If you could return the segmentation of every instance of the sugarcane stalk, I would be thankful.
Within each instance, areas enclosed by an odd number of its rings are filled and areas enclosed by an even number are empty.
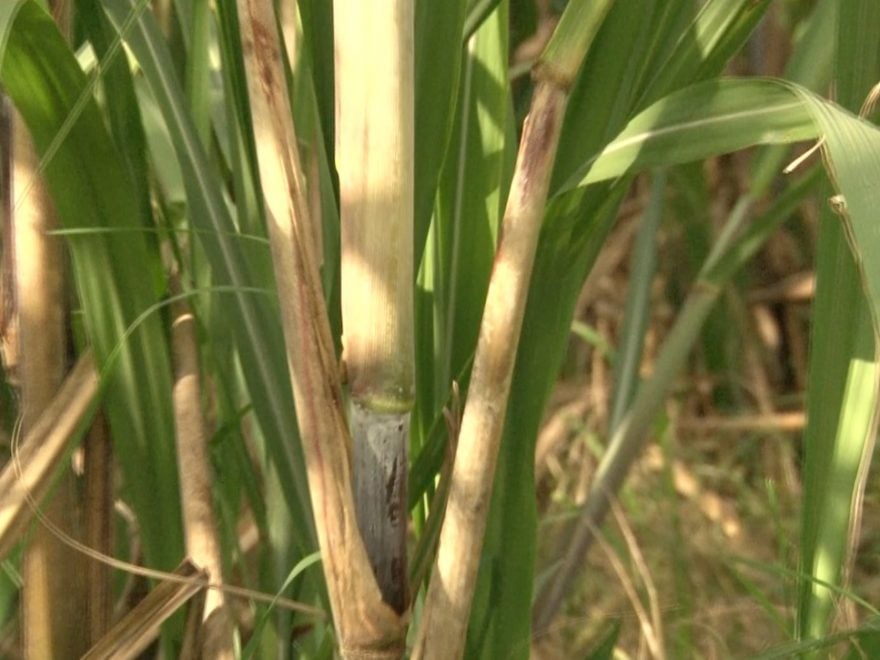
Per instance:
[[[58,390],[66,372],[67,327],[65,318],[64,255],[61,239],[49,235],[58,221],[47,189],[37,174],[39,160],[23,122],[17,114],[13,116],[12,145],[2,145],[15,159],[15,169],[11,186],[15,199],[13,212],[6,222],[14,223],[13,243],[4,247],[13,253],[18,347],[18,373],[20,397],[21,430],[27,433]],[[77,617],[78,609],[86,594],[80,556],[71,557],[65,544],[41,524],[35,528],[23,556],[22,567],[23,586],[21,598],[23,654],[25,658],[76,657],[86,650],[86,634]],[[74,474],[68,468],[59,478],[52,496],[42,503],[47,518],[68,534],[78,538],[80,531],[80,505]],[[66,0],[53,0],[48,3],[54,19],[63,33],[70,33],[71,3]],[[64,564],[68,569],[60,572],[57,567]]]
[[[429,586],[413,658],[458,658],[462,655],[490,503],[492,484],[530,279],[553,166],[570,87],[586,53],[613,0],[584,1],[569,3],[550,42],[533,70],[535,86],[530,112],[525,124],[503,221],[502,234],[493,266],[451,480],[449,497],[437,557]]]
[[[334,1],[336,105],[336,163],[339,176],[341,207],[341,283],[344,359],[350,394],[349,420],[353,439],[353,472],[358,521],[370,561],[386,602],[402,613],[407,606],[406,533],[406,482],[410,411],[414,400],[413,292],[413,2],[406,0],[383,0],[377,4],[348,0]]]
[[[14,118],[13,147],[15,158],[14,192],[19,193],[30,188],[27,196],[19,195],[15,202],[13,244],[5,247],[14,253],[15,307],[18,343],[18,379],[22,433],[29,433],[36,419],[52,399],[64,377],[66,366],[65,294],[63,284],[63,253],[60,238],[48,235],[57,222],[48,192],[40,182],[32,186],[39,162],[23,123],[16,114]],[[26,658],[77,657],[87,648],[84,631],[75,619],[85,586],[78,565],[83,559],[70,556],[70,550],[47,529],[40,525],[35,528],[25,552],[22,567],[24,587],[22,591],[23,649]],[[79,505],[73,473],[68,469],[59,479],[53,495],[43,503],[46,516],[69,534],[78,535]],[[70,570],[60,571],[56,567],[65,564]]]
[[[213,585],[223,585],[221,551],[212,496],[212,468],[209,456],[205,423],[201,406],[201,388],[195,318],[185,300],[179,299],[171,306],[174,317],[171,333],[174,362],[175,380],[173,390],[177,452],[186,549],[189,559],[206,572]],[[235,657],[232,619],[223,592],[215,587],[205,594],[203,611],[200,620],[202,627],[202,656],[227,660]],[[176,274],[172,279],[172,290],[176,295],[181,288]]]
[[[271,0],[238,0],[246,73],[259,161],[259,174],[264,201],[287,355],[323,567],[341,653],[344,658],[398,658],[404,650],[405,621],[383,601],[358,529],[351,483],[350,452],[351,441],[345,417],[339,371],[318,271],[313,222],[308,211],[303,174],[282,63],[283,57]]]

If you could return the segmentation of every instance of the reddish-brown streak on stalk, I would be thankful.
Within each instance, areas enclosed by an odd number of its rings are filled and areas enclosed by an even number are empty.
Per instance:
[[[251,12],[251,22],[253,29],[254,46],[260,69],[260,77],[265,90],[271,91],[273,87],[273,79],[270,63],[276,60],[277,56],[274,46],[274,42],[271,35],[268,31]]]
[[[532,181],[531,175],[536,166],[547,154],[551,148],[557,119],[556,108],[552,106],[544,108],[540,117],[529,116],[527,129],[528,135],[523,147],[522,160],[522,175],[523,182],[521,195],[526,198]],[[499,248],[496,252],[491,269],[493,276],[497,265],[504,256],[503,233],[499,240]],[[503,232],[505,223],[511,222],[507,211],[503,220],[501,230]]]
[[[535,166],[543,160],[554,145],[552,144],[557,120],[555,106],[547,105],[542,110],[541,117],[529,117],[529,137],[524,146],[525,150],[522,159],[523,177],[526,182],[531,182],[531,173]]]

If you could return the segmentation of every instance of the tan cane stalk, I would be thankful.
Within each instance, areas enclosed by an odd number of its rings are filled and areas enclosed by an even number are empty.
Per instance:
[[[19,194],[34,183],[38,160],[22,121],[15,115],[12,152],[16,161],[12,188],[15,201],[13,246],[6,246],[14,252],[20,396],[21,430],[26,433],[57,392],[66,371],[66,339],[64,274],[64,255],[60,239],[47,235],[56,225],[54,210],[48,192],[39,181],[25,197]],[[86,649],[86,633],[77,616],[85,594],[81,556],[71,556],[70,550],[44,526],[37,525],[25,551],[22,566],[23,589],[21,603],[24,658],[77,657]],[[44,512],[57,526],[73,536],[79,536],[79,504],[73,472],[68,469],[61,476],[52,495],[44,502]],[[49,5],[61,30],[66,32],[70,23],[70,3],[65,0],[53,0]]]
[[[445,518],[413,658],[458,658],[462,656],[491,497],[491,491],[529,283],[551,175],[570,86],[592,39],[614,0],[580,1],[568,6],[544,55],[533,70],[536,86],[523,133],[503,221],[502,234],[494,262],[454,464]]]
[[[382,0],[379,4],[337,0],[334,5],[336,100],[336,161],[340,184],[342,234],[342,292],[344,335],[344,357],[352,398],[369,408],[389,412],[404,412],[411,408],[413,397],[413,267],[412,224],[413,186],[412,3],[401,0]]]
[[[351,484],[350,441],[343,408],[341,386],[314,251],[313,233],[304,190],[303,177],[282,65],[282,53],[271,0],[238,0],[242,40],[259,162],[259,167],[288,359],[323,566],[342,655],[347,658],[398,658],[403,650],[405,627],[400,617],[383,601],[358,530]]]
[[[21,417],[21,430],[27,434],[36,418],[51,400],[65,374],[66,336],[63,279],[63,253],[60,239],[47,235],[55,226],[55,215],[48,193],[41,184],[30,188],[26,198],[16,199],[14,218],[14,249],[17,324]],[[81,557],[71,557],[69,549],[42,526],[36,526],[26,550],[22,566],[23,588],[22,593],[23,647],[25,658],[76,657],[85,650],[85,632],[77,621],[77,611],[84,598],[82,572],[78,567]],[[68,470],[61,478],[53,495],[44,505],[46,515],[69,534],[77,535],[79,509],[73,474]],[[15,159],[14,192],[27,190],[36,174],[37,158],[21,120],[16,116],[13,134]]]
[[[413,296],[413,5],[412,0],[383,0],[369,4],[355,0],[334,0],[334,22],[336,101],[336,164],[339,175],[341,208],[341,283],[344,359],[351,396],[350,424],[354,443],[354,478],[358,520],[370,559],[386,601],[400,613],[406,608],[406,483],[409,416],[414,397]]]
[[[189,558],[200,568],[206,571],[212,583],[222,585],[223,581],[221,555],[212,496],[211,480],[212,470],[209,458],[204,421],[201,409],[201,388],[199,374],[198,345],[195,330],[195,318],[184,300],[180,299],[173,304],[172,345],[174,357],[175,381],[173,390],[178,462],[186,548]],[[205,595],[202,621],[203,657],[231,660],[235,655],[232,623],[222,589],[210,589]],[[179,288],[175,277],[173,287]]]
[[[495,258],[459,440],[437,558],[429,587],[419,636],[414,653],[415,658],[461,658],[485,529],[494,472],[530,276],[567,94],[551,82],[539,82],[534,93],[531,111],[527,118],[503,223],[502,238]]]

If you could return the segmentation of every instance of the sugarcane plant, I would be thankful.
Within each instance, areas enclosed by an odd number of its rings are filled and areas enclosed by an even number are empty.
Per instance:
[[[556,18],[546,2],[536,14],[516,0],[273,3],[269,0],[76,0],[53,8],[73,21],[69,41],[37,0],[11,0],[0,5],[0,85],[11,103],[3,117],[28,131],[0,131],[4,157],[19,159],[20,145],[32,139],[37,157],[33,171],[5,181],[3,358],[18,387],[21,420],[0,483],[0,550],[6,559],[22,548],[22,650],[26,657],[133,656],[158,641],[166,655],[381,658],[527,657],[553,623],[584,564],[584,558],[721,293],[801,200],[819,190],[834,201],[820,232],[801,552],[793,648],[804,653],[821,647],[851,561],[876,424],[880,314],[880,248],[873,215],[880,201],[880,138],[870,103],[853,115],[880,75],[880,10],[872,0],[834,0],[812,7],[784,79],[721,77],[768,10],[770,0],[569,0]],[[651,170],[654,185],[633,268],[644,273],[633,286],[607,444],[588,496],[548,566],[536,567],[535,437],[563,356],[579,294],[634,180]],[[674,167],[762,144],[749,183],[708,252],[649,378],[638,379],[654,244]],[[25,209],[29,200],[50,200],[58,221],[41,220],[35,236],[53,251],[65,244],[71,264],[48,251],[27,252]],[[114,531],[112,459],[118,462],[131,521],[122,534]],[[88,585],[62,572],[44,582],[48,556],[68,556],[90,568]],[[825,166],[793,164],[789,181],[782,174],[793,142],[813,143]],[[130,573],[148,595],[136,605],[109,580],[107,565]],[[73,594],[90,602],[87,626],[74,626],[52,603],[70,603]],[[511,59],[516,22],[529,14],[537,41]],[[854,314],[837,343],[828,334],[841,304]],[[9,618],[17,585],[0,587],[0,613]],[[69,459],[84,434],[82,467],[72,472]],[[822,97],[831,81],[844,108]],[[79,360],[65,380],[67,351]]]

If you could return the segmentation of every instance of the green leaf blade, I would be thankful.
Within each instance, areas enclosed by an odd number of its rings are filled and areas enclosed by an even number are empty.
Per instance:
[[[660,100],[635,117],[619,135],[599,153],[588,160],[562,188],[562,192],[654,167],[682,164],[760,144],[783,144],[816,138],[816,128],[803,104],[779,83],[768,79],[721,79],[704,82],[678,91]]]

